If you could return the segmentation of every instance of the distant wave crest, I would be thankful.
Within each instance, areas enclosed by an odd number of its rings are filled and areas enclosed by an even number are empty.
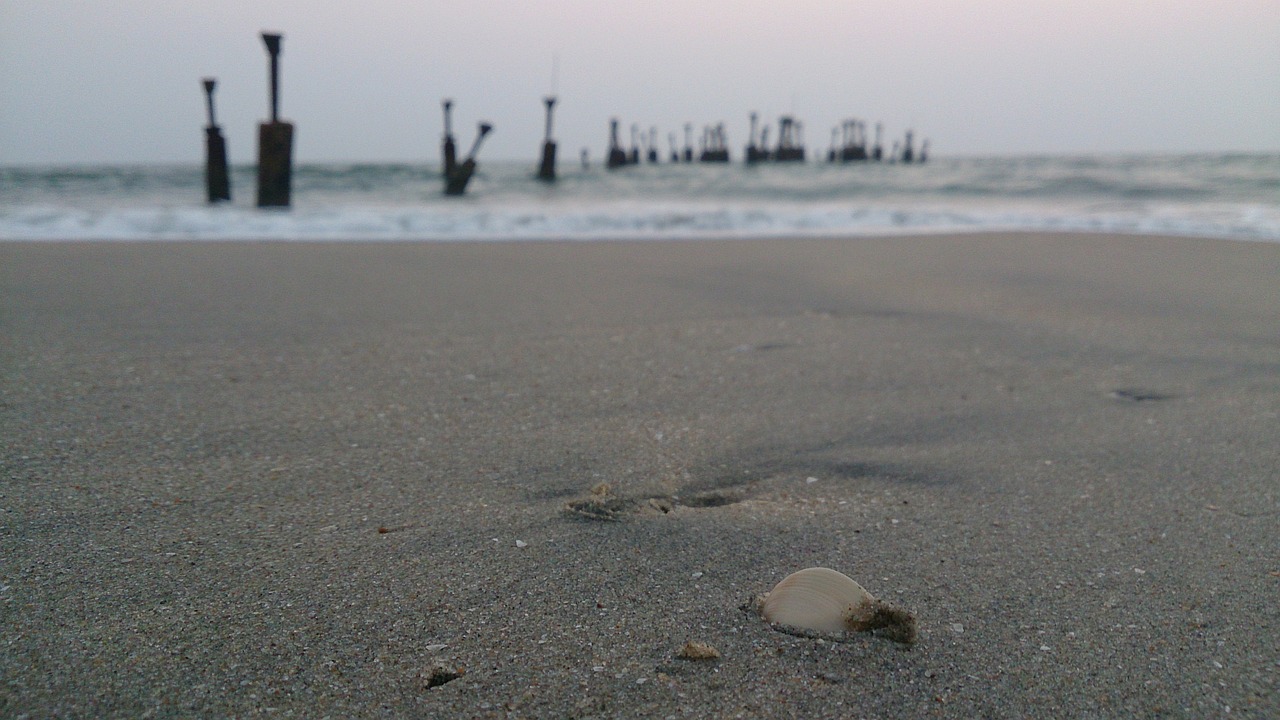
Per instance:
[[[33,240],[491,240],[744,237],[842,235],[1004,230],[1041,230],[1165,234],[1280,241],[1280,156],[1268,155],[938,159],[922,165],[808,163],[800,165],[644,165],[613,172],[564,166],[558,183],[534,182],[530,166],[512,163],[484,163],[465,198],[444,198],[438,168],[427,165],[300,165],[295,172],[293,209],[258,210],[247,199],[254,185],[253,167],[236,167],[233,172],[235,203],[211,207],[202,203],[202,173],[199,167],[0,168],[0,239]]]
[[[1256,206],[1202,208],[1198,212],[1147,210],[1138,212],[1116,209],[1075,213],[1045,209],[946,207],[841,206],[677,205],[662,204],[639,208],[628,205],[549,209],[532,207],[464,211],[431,209],[354,207],[280,211],[233,207],[141,208],[106,210],[82,210],[52,207],[0,210],[0,238],[15,240],[431,240],[435,241],[488,240],[679,238],[872,235],[960,231],[1037,230],[1164,234],[1280,241],[1280,208]]]

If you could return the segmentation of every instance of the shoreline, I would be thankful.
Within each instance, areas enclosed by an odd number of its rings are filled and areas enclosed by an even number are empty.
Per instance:
[[[728,233],[721,235],[658,236],[650,237],[631,235],[573,238],[548,236],[478,238],[374,237],[356,239],[319,237],[137,238],[46,238],[0,237],[0,244],[295,244],[339,245],[361,244],[512,244],[674,243],[781,242],[883,240],[898,238],[999,236],[1076,237],[1110,237],[1158,240],[1164,239],[1256,243],[1280,243],[1280,237],[1250,237],[1203,233],[1186,233],[1070,229],[1031,229],[1011,227],[971,229],[943,228],[913,228],[896,231],[877,230],[863,234],[845,231],[818,232],[807,234],[788,231],[775,234]]]
[[[135,170],[108,167],[77,173],[1,171],[0,238],[241,239],[427,240],[432,241],[601,239],[740,238],[748,236],[786,239],[815,233],[827,237],[989,232],[1129,233],[1280,241],[1280,209],[1271,183],[1279,169],[1274,155],[1225,155],[1049,158],[1003,157],[935,160],[923,166],[874,164],[647,165],[614,172],[578,170],[569,162],[559,183],[548,185],[532,179],[533,165],[483,162],[469,195],[461,199],[443,195],[440,175],[428,165],[299,165],[294,181],[295,205],[286,213],[252,207],[253,170],[235,172],[236,202],[209,207],[199,168]]]
[[[0,434],[4,435],[0,583],[6,642],[0,654],[5,714],[396,715],[483,717],[1203,716],[1280,714],[1280,614],[1275,519],[1280,513],[1280,346],[1276,341],[1280,245],[1129,235],[1011,232],[914,236],[674,241],[0,241]],[[775,632],[742,607],[795,569],[831,566],[918,618],[920,639],[910,650],[869,634],[839,644]],[[614,517],[599,520],[566,510],[604,482],[618,500]],[[677,656],[688,641],[715,646],[721,658],[694,662]]]

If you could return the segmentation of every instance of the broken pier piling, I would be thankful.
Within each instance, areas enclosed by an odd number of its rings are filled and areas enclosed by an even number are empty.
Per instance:
[[[208,124],[205,129],[206,151],[205,178],[208,202],[211,204],[231,200],[229,173],[225,138],[216,122],[213,95],[216,85],[216,78],[204,78],[202,82],[206,97]]]
[[[270,59],[270,121],[259,124],[258,153],[258,170],[257,207],[288,207],[291,201],[292,153],[294,124],[279,120],[279,59],[282,35],[265,32],[261,35]]]

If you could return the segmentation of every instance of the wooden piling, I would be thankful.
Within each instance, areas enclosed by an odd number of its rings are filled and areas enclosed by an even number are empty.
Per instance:
[[[769,153],[762,143],[758,145],[757,142],[758,114],[755,112],[750,112],[750,128],[749,141],[745,151],[745,162],[750,165],[769,160],[770,156]]]
[[[447,179],[455,171],[457,166],[455,141],[451,129],[451,109],[453,104],[451,99],[444,99],[442,103],[444,119],[444,134],[442,144],[442,176]]]
[[[288,207],[291,203],[291,178],[293,130],[293,123],[277,122],[259,124],[259,154],[257,207]]]
[[[627,165],[627,156],[620,144],[618,133],[619,127],[619,122],[616,118],[610,120],[610,138],[609,149],[606,164],[607,169],[614,169]]]
[[[259,124],[258,151],[258,172],[257,207],[288,207],[291,203],[292,149],[294,128],[293,124],[279,120],[279,59],[282,35],[263,32],[262,37],[270,59],[270,121]]]
[[[492,125],[483,121],[479,124],[477,137],[464,161],[455,165],[452,170],[445,178],[445,195],[459,196],[465,193],[466,188],[477,167],[476,156],[480,146],[484,139],[493,129]]]
[[[214,110],[213,93],[216,86],[216,79],[205,77],[202,81],[206,96],[207,111],[209,123],[205,129],[206,137],[206,153],[205,176],[208,202],[212,204],[222,201],[231,201],[226,142],[217,123]]]
[[[555,181],[555,166],[556,144],[552,139],[552,117],[553,109],[556,99],[553,95],[543,99],[546,106],[546,131],[537,178],[544,181]]]

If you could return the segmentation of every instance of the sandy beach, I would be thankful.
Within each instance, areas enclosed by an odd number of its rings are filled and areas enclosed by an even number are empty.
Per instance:
[[[0,717],[872,717],[1280,717],[1280,244],[1103,235],[986,234],[868,239],[565,243],[2,243],[0,254]],[[833,567],[916,616],[921,635],[911,647],[868,633],[838,643],[777,633],[749,609],[753,597],[807,566]],[[603,482],[614,501],[601,517],[575,511]],[[713,645],[719,660],[677,658],[688,640]]]

